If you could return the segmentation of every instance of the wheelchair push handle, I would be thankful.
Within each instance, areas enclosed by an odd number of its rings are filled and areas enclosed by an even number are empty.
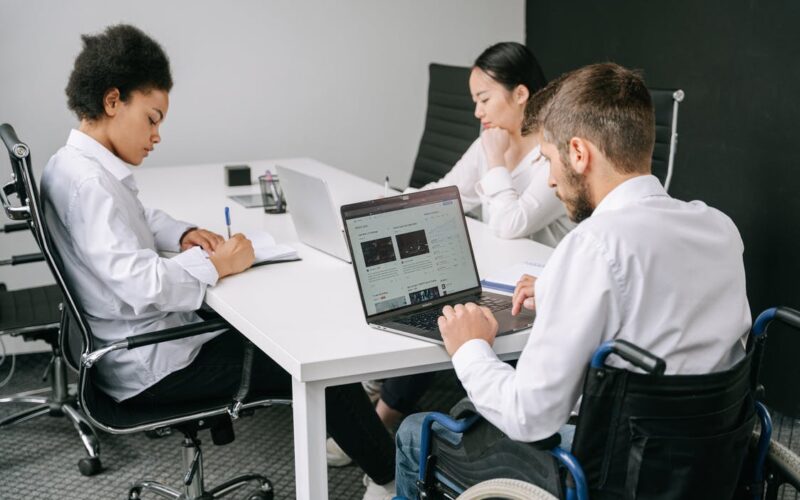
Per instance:
[[[762,312],[755,321],[752,328],[752,332],[755,337],[758,337],[765,333],[769,324],[772,320],[776,319],[796,329],[800,329],[800,313],[796,310],[786,307],[773,307]]]
[[[650,374],[657,375],[663,375],[666,369],[666,364],[664,360],[633,344],[624,340],[612,340],[604,343],[596,350],[591,363],[592,368],[600,368],[604,367],[606,358],[612,353],[617,355],[628,362]]]

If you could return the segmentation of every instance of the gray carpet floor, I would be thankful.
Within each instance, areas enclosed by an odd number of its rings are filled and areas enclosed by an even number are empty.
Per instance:
[[[77,461],[86,455],[78,436],[66,418],[42,416],[0,431],[0,499],[127,499],[128,488],[138,480],[151,479],[179,489],[182,477],[180,433],[156,439],[149,438],[142,433],[127,435],[112,435],[100,432],[100,454],[104,470],[96,476],[84,477],[77,470]],[[295,499],[292,417],[291,407],[275,406],[239,419],[234,425],[236,441],[224,446],[214,446],[207,430],[198,435],[203,442],[205,483],[209,488],[240,473],[264,473],[275,485],[275,499]],[[16,357],[15,373],[7,385],[0,389],[0,396],[47,386],[41,378],[49,360],[49,354],[24,354]],[[329,468],[329,497],[333,500],[359,500],[364,493],[363,471],[352,465],[344,468]],[[461,396],[454,378],[443,373],[421,403],[425,407],[445,411]],[[26,407],[20,405],[2,404],[0,408],[0,419]],[[0,370],[0,381],[8,374],[11,358],[7,358]],[[245,498],[256,487],[242,490],[226,498]],[[159,498],[150,493],[142,498]]]
[[[180,433],[156,439],[149,438],[143,434],[121,435],[99,434],[103,472],[93,477],[84,477],[77,471],[77,461],[85,456],[84,449],[70,423],[64,418],[43,416],[0,431],[0,499],[127,499],[127,489],[136,481],[149,478],[179,488],[183,471],[181,465]],[[291,407],[275,407],[258,411],[253,415],[239,419],[235,424],[236,441],[224,446],[214,446],[207,431],[202,432],[206,486],[213,486],[235,475],[253,472],[267,475],[275,486],[275,499],[295,499],[292,420]],[[0,396],[45,386],[41,378],[49,360],[49,354],[17,355],[15,372],[8,384],[0,389]],[[362,471],[354,466],[329,469],[329,490],[331,500],[359,500],[363,494]],[[442,372],[420,405],[426,408],[445,411],[462,396],[452,372]],[[776,439],[800,454],[800,421],[773,413]],[[24,407],[18,405],[0,404],[0,419]],[[9,373],[10,357],[0,367],[0,381]],[[800,499],[800,494],[788,489],[780,496],[785,499]],[[246,498],[251,489],[245,489],[228,498]],[[155,498],[151,493],[144,498]]]

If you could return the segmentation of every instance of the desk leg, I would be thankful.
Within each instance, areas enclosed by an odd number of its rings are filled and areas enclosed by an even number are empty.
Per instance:
[[[298,500],[328,500],[328,488],[327,467],[325,450],[326,430],[325,401],[325,387],[320,383],[302,383],[292,378],[295,463],[296,492]]]

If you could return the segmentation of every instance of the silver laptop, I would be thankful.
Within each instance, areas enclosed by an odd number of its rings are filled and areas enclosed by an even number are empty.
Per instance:
[[[301,242],[347,262],[351,262],[349,253],[346,246],[340,220],[326,181],[320,178],[278,165],[277,170],[283,192],[287,202],[288,211],[293,221],[296,231]]]
[[[511,297],[482,291],[457,187],[447,187],[341,206],[341,212],[348,244],[367,322],[375,328],[443,344],[437,321],[445,304],[474,302],[491,308],[499,324],[499,336],[528,328],[533,324],[534,314],[526,310],[515,317],[511,315]]]

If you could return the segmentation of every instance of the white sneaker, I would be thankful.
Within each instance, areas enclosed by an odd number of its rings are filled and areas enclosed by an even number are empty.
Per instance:
[[[362,382],[362,386],[367,394],[370,400],[373,404],[377,402],[381,395],[381,389],[383,384],[383,380],[368,380]]]
[[[329,437],[326,441],[326,454],[327,464],[332,467],[343,467],[352,463],[352,459],[344,452],[334,440],[335,439]]]
[[[365,474],[363,478],[363,483],[366,487],[366,490],[362,499],[363,500],[391,500],[395,497],[396,491],[396,486],[394,480],[384,485],[379,485],[375,483]]]

